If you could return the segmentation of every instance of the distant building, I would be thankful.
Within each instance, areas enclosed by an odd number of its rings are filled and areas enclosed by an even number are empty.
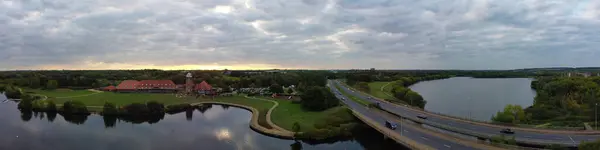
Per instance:
[[[116,89],[116,87],[111,85],[112,86],[108,86],[100,89],[103,91],[115,91]]]
[[[137,84],[140,82],[136,80],[124,80],[126,81],[122,81],[116,88],[116,91],[121,92],[135,92],[137,89]]]
[[[195,88],[194,89],[194,90],[199,93],[197,94],[206,95],[210,95],[214,94],[214,91],[212,86],[205,81],[203,81],[199,84],[196,84]]]
[[[116,92],[144,92],[157,93],[174,92],[177,88],[177,86],[170,80],[144,80],[140,81],[132,80],[126,80],[122,82],[116,87]]]

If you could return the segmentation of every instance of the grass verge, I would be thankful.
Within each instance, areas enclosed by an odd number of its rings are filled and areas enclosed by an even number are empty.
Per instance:
[[[390,82],[371,82],[367,85],[369,85],[369,90],[370,88],[369,94],[381,99],[395,99],[395,97],[391,96],[391,86],[389,85],[388,84],[390,84]],[[382,91],[381,92],[381,88],[384,86],[386,86]],[[388,85],[387,87],[386,85]]]
[[[24,91],[28,92],[32,92],[38,94],[47,96],[50,98],[70,97],[75,96],[83,96],[95,93],[95,92],[90,91],[86,90],[71,90],[65,89],[49,90],[31,89],[27,89]]]
[[[283,128],[292,132],[294,123],[298,123],[300,127],[300,132],[305,132],[315,130],[315,126],[318,122],[322,122],[325,117],[334,112],[338,111],[343,107],[337,107],[331,108],[321,112],[309,111],[304,110],[301,105],[292,102],[288,100],[284,100],[268,98],[263,98],[279,102],[279,106],[275,108],[271,114],[271,118],[272,122]]]
[[[356,97],[352,95],[341,89],[341,88],[343,88],[338,85],[336,84],[334,85],[338,90],[339,91],[345,96],[356,102],[365,106],[368,106],[370,103],[366,101]]]

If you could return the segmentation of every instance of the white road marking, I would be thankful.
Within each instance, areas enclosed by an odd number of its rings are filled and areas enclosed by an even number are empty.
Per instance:
[[[574,144],[576,144],[574,140],[573,140],[571,136],[568,136],[573,143]]]
[[[523,136],[526,138],[533,138],[530,136]]]
[[[555,137],[555,139],[559,139],[559,140],[563,138],[557,137]]]
[[[424,137],[420,137],[425,140],[430,140]]]
[[[404,130],[403,131],[408,133],[410,131]]]
[[[452,147],[448,145],[446,145],[444,144],[445,147],[450,148]]]

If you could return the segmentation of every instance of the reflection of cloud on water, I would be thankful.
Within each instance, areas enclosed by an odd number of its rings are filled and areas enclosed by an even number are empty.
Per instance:
[[[222,129],[218,129],[220,130],[215,131],[216,138],[220,140],[231,140],[232,138],[232,134],[228,129],[224,128]]]
[[[254,140],[254,139],[250,134],[246,133],[245,135],[244,133],[244,139],[242,140],[236,140],[239,142],[235,144],[238,150],[244,150],[248,149],[252,150],[259,149],[255,146],[257,145]]]
[[[204,112],[202,116],[204,116],[205,119],[209,121],[215,120],[216,119],[222,115],[222,114],[226,113],[226,110],[225,110],[221,108],[216,108],[214,107],[209,110],[211,111],[208,111]]]

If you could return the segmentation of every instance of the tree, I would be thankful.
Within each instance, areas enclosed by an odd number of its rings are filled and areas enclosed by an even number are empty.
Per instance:
[[[272,84],[269,88],[269,90],[270,92],[279,94],[280,93],[284,93],[284,91],[283,87],[278,84]]]
[[[23,96],[23,99],[19,102],[18,107],[18,109],[22,110],[26,111],[24,110],[28,111],[32,110],[33,106],[33,99],[31,98],[25,98],[30,96]]]
[[[497,122],[510,123],[517,124],[521,122],[522,121],[526,121],[526,117],[525,112],[520,105],[515,105],[507,104],[502,112],[497,112],[497,114],[492,117],[492,120]]]
[[[406,93],[405,100],[409,101],[411,105],[421,107],[419,108],[424,108],[426,102],[422,97],[421,95],[411,90],[410,90]]]
[[[294,122],[292,129],[294,133],[295,131],[295,134],[299,134],[297,133],[300,132],[301,128],[298,122]]]
[[[63,112],[67,114],[89,114],[89,110],[88,112],[86,105],[84,103],[77,101],[67,101],[63,103]],[[88,117],[84,118],[87,119],[87,118]]]
[[[368,92],[370,91],[370,88],[367,82],[358,82],[357,84],[356,82],[356,86],[359,90],[363,91]]]
[[[58,110],[56,105],[54,101],[50,100],[49,100],[47,104],[47,112],[57,112]]]
[[[22,90],[20,88],[13,86],[9,86],[11,85],[7,86],[5,90],[5,94],[7,98],[18,99],[20,99],[23,94]]]
[[[294,91],[291,87],[287,89],[287,93],[289,94],[293,94],[294,92]]]
[[[307,88],[305,92],[300,96],[302,100],[301,99],[301,103],[302,107],[308,110],[315,111],[321,111],[339,105],[339,101],[329,90],[324,87],[316,86],[312,86]]]
[[[149,112],[151,114],[164,114],[165,107],[164,106],[164,105],[155,101],[151,101],[146,104]]]
[[[39,77],[35,76],[36,77],[31,77],[29,80],[29,87],[35,89],[39,88],[40,86],[40,82],[41,82]]]
[[[116,107],[113,103],[106,102],[104,105],[102,113],[102,115],[107,116],[114,115],[118,115],[119,113],[118,109]]]
[[[58,88],[58,82],[55,80],[49,80],[47,84],[46,88],[50,90],[53,90]]]

